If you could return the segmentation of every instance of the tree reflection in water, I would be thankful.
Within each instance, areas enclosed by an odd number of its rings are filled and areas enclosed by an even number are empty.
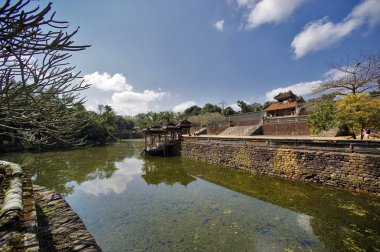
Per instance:
[[[188,174],[183,168],[180,164],[177,166],[168,165],[161,160],[155,161],[158,159],[154,157],[151,157],[144,159],[144,163],[142,169],[143,173],[144,173],[141,177],[145,180],[148,185],[157,185],[161,183],[165,183],[167,185],[173,185],[176,183],[186,186],[192,182],[196,180],[196,178]]]

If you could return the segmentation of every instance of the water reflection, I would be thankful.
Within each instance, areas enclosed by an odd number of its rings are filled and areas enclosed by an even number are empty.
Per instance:
[[[305,214],[310,217],[309,223],[313,231],[319,238],[327,248],[333,251],[345,251],[348,249],[371,251],[375,248],[380,248],[380,203],[378,198],[368,196],[368,195],[343,191],[334,188],[293,181],[279,179],[257,174],[248,174],[243,171],[238,171],[225,168],[204,169],[190,161],[186,160],[182,160],[188,173],[214,183],[256,198],[293,211]]]
[[[158,159],[154,157],[149,157],[144,160],[144,162],[141,170],[145,173],[141,177],[146,181],[148,185],[157,185],[161,183],[165,183],[167,185],[172,185],[178,183],[185,186],[197,179],[189,175],[181,165],[175,166],[169,166],[162,162],[156,161]]]
[[[42,185],[55,190],[64,195],[71,195],[76,186],[90,180],[101,180],[110,178],[118,169],[116,164],[121,163],[130,158],[141,159],[138,152],[141,152],[142,142],[134,142],[132,141],[121,144],[116,144],[111,146],[88,148],[68,151],[35,153],[6,153],[1,155],[0,159],[8,160],[19,164],[27,168],[32,175],[33,181],[36,184]],[[141,167],[137,165],[134,167]]]
[[[127,158],[120,162],[115,162],[114,166],[116,170],[108,177],[103,177],[98,175],[94,178],[92,178],[80,184],[76,182],[69,182],[64,186],[69,187],[75,186],[75,190],[80,190],[87,194],[91,194],[95,196],[99,196],[101,194],[107,195],[111,193],[122,193],[126,189],[129,182],[133,181],[135,175],[141,174],[141,167],[144,161],[133,158]]]
[[[111,146],[63,152],[54,152],[34,154],[8,154],[0,158],[20,163],[30,170],[36,183],[56,190],[65,194],[68,202],[81,217],[104,251],[147,250],[165,251],[169,250],[238,251],[338,251],[359,250],[374,251],[380,248],[380,199],[369,196],[342,191],[332,188],[279,179],[220,167],[187,160],[179,157],[161,158],[143,158],[139,156],[143,142],[124,142]]]

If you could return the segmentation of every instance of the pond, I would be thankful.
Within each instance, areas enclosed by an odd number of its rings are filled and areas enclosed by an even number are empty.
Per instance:
[[[60,192],[79,215],[104,251],[313,251],[380,251],[380,199],[369,195],[350,192],[329,187],[280,179],[198,162],[178,157],[163,158],[157,157],[140,157],[144,142],[135,140],[122,142],[104,147],[96,147],[70,151],[35,153],[20,153],[2,154],[0,158],[21,164],[31,172],[34,183]]]

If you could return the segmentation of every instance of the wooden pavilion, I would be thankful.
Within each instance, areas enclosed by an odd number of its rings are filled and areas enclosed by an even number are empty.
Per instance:
[[[291,91],[286,91],[288,92],[280,93],[274,97],[277,101],[272,103],[265,109],[265,113],[266,117],[276,117],[293,116],[297,116],[302,112],[302,108],[300,105],[306,101],[301,97],[296,95]]]
[[[190,128],[192,125],[189,121],[184,120],[177,124],[171,123],[166,124],[162,126],[154,126],[150,128],[143,130],[144,134],[145,141],[145,145],[143,153],[150,155],[159,156],[171,156],[179,154],[180,143],[182,136],[183,131],[190,135]]]

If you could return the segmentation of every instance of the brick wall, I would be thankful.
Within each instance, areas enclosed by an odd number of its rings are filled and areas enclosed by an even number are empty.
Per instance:
[[[300,122],[291,122],[287,123],[285,122],[277,123],[265,124],[262,126],[264,135],[310,135],[310,129],[306,121],[302,121]]]
[[[261,173],[291,179],[306,181],[369,192],[380,195],[380,155],[374,155],[354,153],[332,152],[309,150],[300,150],[259,146],[237,146],[221,144],[185,142],[182,143],[182,157],[217,164],[224,165],[235,168],[250,170]]]
[[[249,126],[258,124],[263,120],[259,119],[258,120],[254,120],[240,121],[232,121],[231,124],[233,126]]]

